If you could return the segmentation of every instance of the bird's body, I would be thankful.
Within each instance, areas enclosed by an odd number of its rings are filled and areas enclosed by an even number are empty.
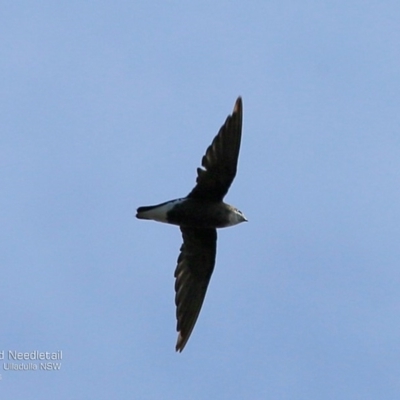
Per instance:
[[[136,217],[140,219],[148,219],[180,226],[183,238],[183,243],[181,247],[175,272],[175,301],[177,308],[177,329],[179,333],[176,347],[176,351],[182,351],[188,340],[195,324],[204,300],[209,281],[215,264],[217,235],[216,229],[235,225],[248,220],[238,209],[223,202],[225,196],[236,174],[237,164],[241,139],[242,117],[242,102],[240,96],[236,102],[232,115],[228,117],[202,159],[202,165],[205,169],[198,168],[196,185],[187,197],[166,202],[153,206],[138,207]]]
[[[243,222],[242,215],[237,209],[223,202],[216,202],[186,198],[169,201],[158,205],[137,208],[137,218],[142,219],[148,219],[176,225],[183,227],[200,228],[222,228],[232,226],[238,223]]]

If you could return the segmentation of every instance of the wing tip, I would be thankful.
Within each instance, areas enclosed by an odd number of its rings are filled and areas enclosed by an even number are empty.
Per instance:
[[[243,103],[242,105],[243,101],[242,103],[242,98],[243,97],[239,96],[236,101],[234,106],[233,113],[242,113]]]
[[[175,347],[175,351],[179,353],[181,353],[183,350],[188,340],[189,336],[185,338],[181,335],[181,332],[179,332],[177,342]]]

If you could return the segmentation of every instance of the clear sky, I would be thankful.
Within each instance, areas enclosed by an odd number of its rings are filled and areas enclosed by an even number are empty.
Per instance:
[[[154,1],[60,1],[3,1],[0,18],[0,125],[0,265],[0,349],[6,356],[0,363],[0,396],[5,399],[43,400],[170,399],[396,400],[400,398],[400,9],[399,1]],[[175,353],[174,271],[182,239],[178,227],[135,219],[135,208],[184,196],[192,189],[201,158],[240,94],[244,99],[244,124],[238,173],[226,200],[244,212],[250,222],[219,231],[217,263],[197,325],[183,353]],[[8,351],[35,352],[63,352],[60,371],[6,371]]]

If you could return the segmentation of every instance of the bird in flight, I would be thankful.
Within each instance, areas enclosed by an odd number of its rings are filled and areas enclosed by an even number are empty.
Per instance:
[[[138,207],[136,217],[138,218],[178,225],[182,233],[183,241],[180,251],[175,272],[175,296],[178,337],[175,350],[181,352],[184,348],[191,334],[201,309],[215,264],[217,236],[216,228],[228,227],[247,221],[243,213],[236,208],[222,201],[236,175],[238,158],[241,142],[242,120],[242,100],[240,96],[236,101],[232,114],[228,116],[225,122],[211,143],[202,159],[202,168],[197,168],[197,176],[196,185],[186,197],[165,202],[157,205]]]

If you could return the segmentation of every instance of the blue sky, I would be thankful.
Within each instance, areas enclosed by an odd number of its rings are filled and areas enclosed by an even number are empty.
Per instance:
[[[394,1],[342,1],[166,2],[120,1],[86,2],[15,1],[3,4],[0,19],[1,122],[0,149],[1,266],[0,351],[63,351],[61,371],[5,371],[1,360],[0,392],[5,398],[42,399],[242,399],[398,399],[400,395],[400,244],[400,29],[400,4]],[[244,98],[244,124],[238,174],[225,201],[243,210],[250,223],[219,231],[217,263],[200,317],[184,353],[175,354],[174,270],[181,243],[179,228],[135,219],[135,208],[184,196],[192,189],[201,157],[229,113],[238,94]]]

